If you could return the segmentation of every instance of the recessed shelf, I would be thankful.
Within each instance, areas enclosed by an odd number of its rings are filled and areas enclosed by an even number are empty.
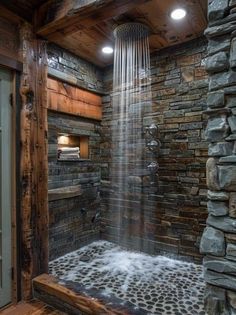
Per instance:
[[[87,136],[82,135],[66,134],[58,134],[58,161],[67,161],[65,162],[82,161],[89,160],[89,137]]]

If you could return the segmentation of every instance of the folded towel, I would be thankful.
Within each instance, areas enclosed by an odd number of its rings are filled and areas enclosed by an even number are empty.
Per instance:
[[[66,153],[78,153],[80,152],[80,148],[78,147],[63,147],[59,149],[61,151],[59,152]]]
[[[78,154],[65,154],[61,153],[59,157],[62,158],[69,158],[67,157],[72,158],[78,158],[81,156]]]

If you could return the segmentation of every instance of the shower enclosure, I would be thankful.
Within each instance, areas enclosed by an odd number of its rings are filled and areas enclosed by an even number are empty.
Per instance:
[[[193,260],[179,253],[178,237],[191,246],[194,240],[186,223],[171,223],[167,221],[170,213],[191,204],[191,198],[183,201],[184,205],[176,204],[176,210],[171,203],[183,195],[177,193],[189,188],[189,183],[182,184],[178,178],[178,185],[163,186],[163,173],[170,172],[163,167],[163,154],[165,155],[171,142],[176,140],[177,144],[173,153],[169,150],[171,162],[167,166],[176,173],[175,167],[183,174],[182,167],[172,156],[184,157],[184,147],[176,153],[177,145],[182,145],[181,141],[184,135],[181,130],[176,134],[171,130],[164,130],[174,136],[172,140],[169,134],[163,137],[163,123],[157,117],[162,108],[152,99],[157,97],[157,84],[153,78],[149,47],[149,27],[140,23],[133,22],[119,25],[114,31],[115,38],[112,89],[110,95],[103,97],[104,111],[109,103],[109,109],[103,118],[103,126],[94,126],[94,131],[101,140],[101,153],[109,154],[108,171],[104,172],[101,164],[102,173],[101,206],[89,223],[90,214],[89,205],[85,203],[79,212],[75,212],[81,202],[83,194],[72,202],[64,201],[63,205],[69,205],[69,212],[79,216],[78,222],[88,229],[88,225],[95,232],[87,238],[87,246],[69,252],[65,246],[69,246],[62,229],[63,246],[57,242],[53,242],[54,250],[50,264],[50,273],[60,279],[60,283],[73,290],[94,297],[105,304],[128,314],[153,314],[157,315],[172,314],[203,314],[203,298],[204,284],[201,266],[193,264]],[[83,173],[83,168],[72,164],[63,168],[66,173],[78,169]],[[77,123],[61,117],[65,131],[73,123],[74,129]],[[74,227],[68,232],[73,244],[78,247],[79,239],[73,242],[73,235],[79,235]],[[176,110],[170,108],[163,114],[174,115]],[[92,166],[90,161],[83,162],[86,169]],[[58,255],[59,246],[65,252],[65,256]],[[86,239],[82,239],[79,247],[86,244]],[[100,241],[97,233],[99,228],[101,228]],[[80,174],[74,181],[81,182]],[[164,198],[170,198],[171,202],[164,202]],[[169,88],[165,93],[174,93]],[[169,242],[169,245],[163,245],[162,241]],[[198,234],[192,229],[196,239]],[[152,85],[154,85],[154,91],[152,95]],[[86,124],[80,120],[81,126]],[[94,202],[99,200],[98,194]]]

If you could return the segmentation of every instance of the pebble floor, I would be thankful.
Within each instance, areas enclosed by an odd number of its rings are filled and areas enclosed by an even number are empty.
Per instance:
[[[50,273],[64,280],[72,281],[80,283],[88,289],[95,288],[108,298],[113,295],[123,300],[128,301],[145,310],[150,314],[173,315],[204,315],[203,305],[204,283],[201,266],[176,260],[161,256],[151,256],[141,253],[127,251],[112,243],[105,241],[98,241],[50,262]]]

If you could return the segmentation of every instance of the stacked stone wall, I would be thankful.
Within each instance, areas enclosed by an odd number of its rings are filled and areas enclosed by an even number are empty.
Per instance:
[[[49,190],[71,186],[79,186],[80,192],[77,196],[64,199],[60,198],[49,201],[49,246],[50,260],[54,259],[69,252],[73,251],[95,240],[98,240],[100,236],[100,195],[100,137],[96,130],[101,123],[79,117],[48,111],[48,167],[49,171],[48,186]],[[81,135],[89,137],[89,158],[79,161],[58,161],[58,135],[62,133],[77,135]]]
[[[104,93],[103,84],[103,71],[98,67],[88,62],[58,46],[50,43],[47,48],[48,58],[48,72],[50,76],[55,77],[59,79],[93,92],[100,93]]]
[[[205,279],[207,283],[206,298],[206,313],[212,315],[225,314],[236,314],[236,154],[236,62],[236,0],[214,0],[209,2],[209,25],[205,32],[208,39],[208,57],[206,63],[206,69],[209,75],[209,92],[207,98],[207,107],[208,122],[205,134],[207,140],[210,144],[208,150],[209,158],[207,162],[208,208],[208,213],[207,226],[204,231],[200,248],[201,252],[206,255],[204,259]]]

